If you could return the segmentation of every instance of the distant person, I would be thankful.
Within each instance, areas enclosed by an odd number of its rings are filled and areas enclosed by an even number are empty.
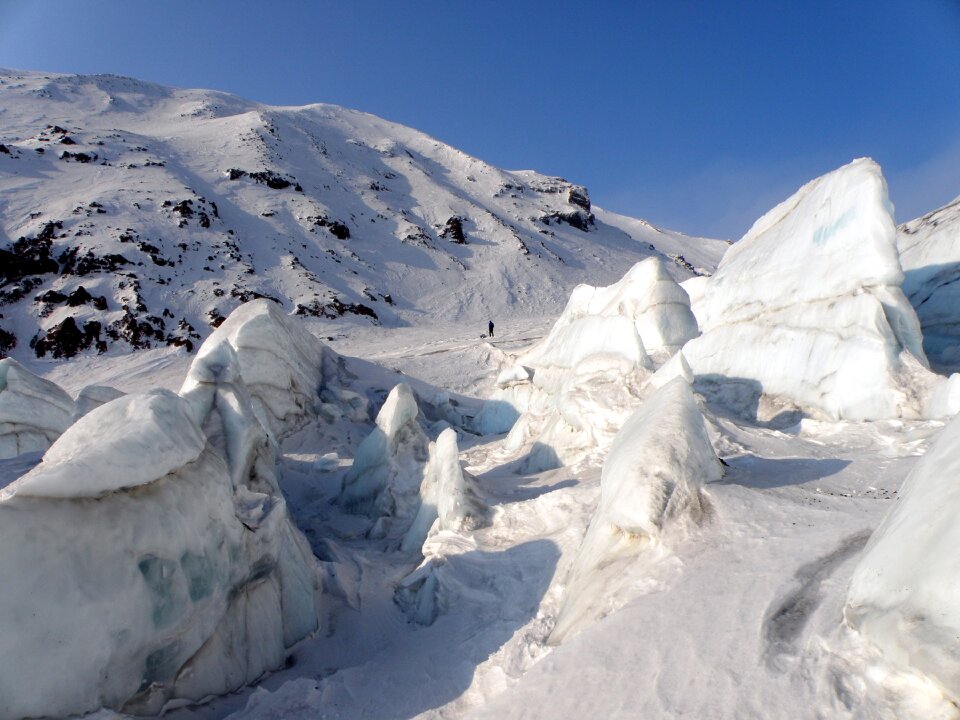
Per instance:
[[[490,338],[494,337],[494,324],[492,320],[491,319],[488,323],[488,334]]]

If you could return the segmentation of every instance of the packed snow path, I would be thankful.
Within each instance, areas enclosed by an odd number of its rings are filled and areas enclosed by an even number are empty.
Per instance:
[[[432,626],[411,622],[394,599],[394,588],[416,567],[416,559],[385,552],[365,538],[347,539],[349,517],[329,513],[329,501],[352,455],[331,456],[310,425],[285,442],[280,479],[293,514],[322,560],[340,560],[342,573],[326,586],[341,596],[331,605],[323,634],[296,647],[289,667],[236,694],[172,712],[173,718],[406,718],[642,716],[787,717],[953,717],[933,690],[912,678],[894,676],[849,633],[839,633],[843,599],[861,546],[887,510],[902,481],[942,424],[935,422],[817,423],[779,430],[735,421],[713,406],[706,417],[721,428],[714,445],[728,464],[723,480],[705,486],[712,519],[698,531],[638,560],[607,599],[609,614],[556,647],[547,646],[569,570],[598,500],[600,467],[588,466],[520,476],[499,461],[495,437],[461,443],[461,458],[495,510],[491,526],[446,542],[442,579],[451,601]],[[495,364],[483,358],[488,346],[472,328],[390,331],[350,328],[331,343],[333,349],[361,356],[370,350],[406,376],[435,379],[452,391],[492,385]],[[59,365],[47,375],[73,393],[92,379],[126,390],[149,383],[178,386],[191,358],[164,350],[114,359],[93,379],[83,363]],[[523,323],[498,322],[504,347],[518,347],[544,335],[550,321]],[[3,462],[3,484],[30,467],[30,456]],[[355,447],[361,436],[340,438]]]

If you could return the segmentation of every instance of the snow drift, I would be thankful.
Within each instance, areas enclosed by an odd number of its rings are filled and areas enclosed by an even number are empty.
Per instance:
[[[956,483],[960,470],[960,418],[956,418],[947,425],[908,476],[893,507],[872,535],[853,574],[844,611],[845,621],[879,648],[894,666],[917,670],[931,678],[956,702],[960,699],[960,556],[957,552],[960,536],[957,516],[960,511],[960,486]]]
[[[309,545],[291,521],[275,476],[275,447],[260,419],[264,409],[275,411],[266,418],[287,423],[299,401],[266,397],[271,393],[296,393],[289,364],[276,370],[282,384],[271,392],[247,364],[257,395],[244,385],[243,353],[250,348],[267,348],[274,339],[272,358],[288,358],[296,353],[263,322],[264,339],[248,325],[239,328],[240,349],[212,337],[191,367],[180,396],[163,389],[124,396],[93,409],[58,438],[39,465],[0,493],[0,575],[18,580],[0,584],[0,667],[0,718],[77,714],[107,707],[133,714],[156,714],[167,702],[229,692],[283,664],[289,647],[318,628],[319,577]]]
[[[870,159],[860,159],[811,182],[758,220],[743,238],[727,251],[715,275],[706,283],[703,299],[698,303],[698,318],[704,335],[685,345],[684,352],[698,378],[756,381],[764,393],[781,395],[830,417],[854,420],[921,416],[924,399],[937,378],[927,371],[919,322],[901,287],[903,276],[896,248],[896,232],[885,181],[877,164]]]
[[[931,358],[944,364],[953,365],[960,363],[960,197],[951,203],[923,217],[904,224],[898,230],[897,239],[901,262],[905,275],[903,289],[917,313],[923,332],[924,349]]]
[[[658,541],[671,526],[687,521],[698,522],[705,516],[706,504],[701,485],[722,478],[722,469],[710,442],[704,420],[695,400],[689,383],[684,377],[676,377],[652,394],[627,421],[614,438],[602,470],[600,501],[571,570],[558,617],[549,642],[559,643],[584,621],[609,609],[616,596],[611,585],[622,572],[618,564],[635,557],[644,548]]]
[[[576,287],[565,309],[545,339],[514,359],[514,364],[503,370],[497,380],[499,389],[484,406],[474,425],[483,433],[511,431],[503,446],[509,452],[531,449],[524,466],[527,471],[538,471],[581,460],[593,451],[605,449],[620,426],[649,392],[645,391],[654,364],[647,347],[664,360],[697,333],[697,323],[691,311],[687,294],[668,276],[657,259],[649,259],[635,265],[618,283],[602,289],[584,285]]]
[[[32,373],[11,358],[0,359],[0,459],[10,458],[23,453],[46,450],[72,423],[76,409],[74,402],[59,386]]]

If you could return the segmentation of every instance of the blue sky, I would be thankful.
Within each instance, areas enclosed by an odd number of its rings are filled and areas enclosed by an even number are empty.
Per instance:
[[[331,102],[367,111],[417,128],[502,168],[540,170],[588,185],[596,204],[689,233],[736,238],[762,213],[811,178],[865,154],[883,164],[900,221],[912,218],[960,196],[960,0],[875,0],[587,2],[434,2],[430,1],[256,2],[90,0],[80,1],[0,0],[0,67],[69,72],[111,72],[183,87],[208,87],[279,105]]]

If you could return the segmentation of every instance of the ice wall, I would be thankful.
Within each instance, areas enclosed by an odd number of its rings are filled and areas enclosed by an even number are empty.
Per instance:
[[[625,317],[632,321],[647,352],[674,351],[698,333],[696,320],[690,308],[690,300],[683,288],[672,279],[658,258],[651,257],[634,265],[618,282],[606,287],[579,285],[575,288],[564,310],[554,327],[555,332],[586,316],[611,317]]]
[[[75,423],[50,448],[39,465],[0,493],[0,577],[18,579],[0,584],[0,718],[62,716],[109,708],[131,714],[157,714],[167,702],[229,692],[284,664],[288,648],[318,628],[319,574],[308,543],[291,521],[275,476],[275,446],[261,420],[263,408],[290,406],[270,397],[258,401],[245,385],[241,351],[221,338],[209,338],[192,364],[180,396],[163,389],[121,397],[94,409]],[[289,355],[289,348],[275,347],[275,356]]]
[[[583,378],[601,371],[609,374],[638,367],[644,370],[652,368],[651,353],[661,362],[699,333],[688,295],[668,274],[658,258],[648,258],[632,267],[621,280],[607,287],[580,285],[575,288],[563,312],[546,338],[538,344],[514,358],[514,364],[506,367],[497,379],[497,390],[476,417],[474,428],[485,435],[508,432],[527,410],[537,413],[550,403],[542,394],[557,396],[570,388],[573,376]]]
[[[919,321],[901,289],[903,278],[896,246],[896,233],[885,181],[876,162],[860,159],[811,182],[758,220],[743,238],[727,251],[715,275],[708,281],[697,311],[703,335],[684,346],[685,355],[698,378],[754,380],[765,393],[785,396],[807,408],[834,418],[865,419],[920,416],[927,387],[936,379],[926,370]]]
[[[700,521],[705,513],[706,503],[701,490],[703,484],[721,479],[722,469],[709,440],[705,423],[687,379],[676,376],[650,396],[616,434],[604,464],[601,477],[601,498],[570,573],[555,628],[549,642],[559,643],[585,620],[596,616],[602,608],[609,605],[621,568],[617,564],[634,557],[643,549],[658,542],[671,526]]]
[[[10,458],[22,453],[46,450],[72,423],[76,409],[74,402],[59,386],[36,375],[11,358],[0,359],[0,459]]]
[[[917,313],[923,330],[924,348],[933,361],[955,367],[960,365],[960,197],[946,206],[913,221],[904,224],[898,230],[897,241],[905,277],[903,289]]]
[[[955,418],[943,430],[906,479],[892,508],[871,537],[852,576],[844,614],[846,622],[879,648],[887,659],[896,666],[920,671],[938,684],[954,702],[960,702],[960,554],[956,551],[960,544],[960,483],[960,418]]]

